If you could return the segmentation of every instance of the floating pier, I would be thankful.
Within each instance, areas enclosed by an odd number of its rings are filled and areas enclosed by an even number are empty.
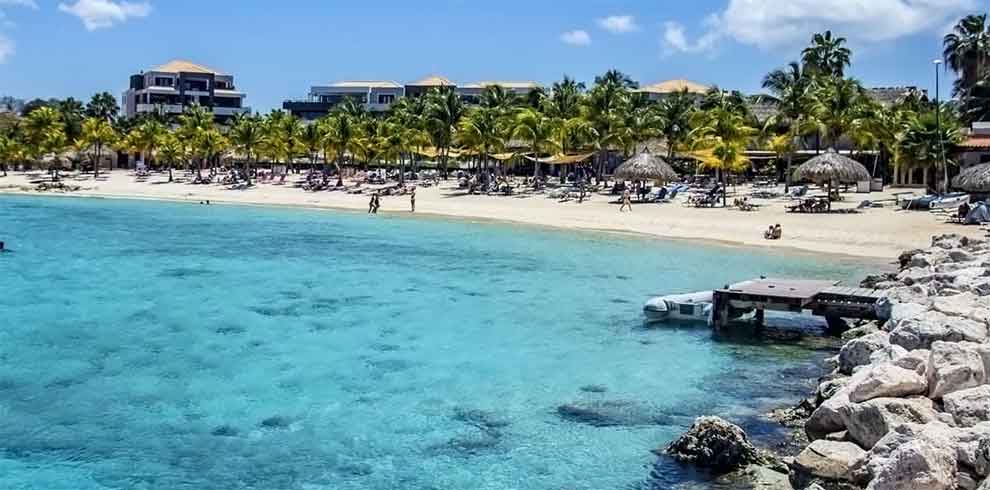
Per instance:
[[[717,331],[724,329],[733,318],[738,318],[741,312],[755,311],[757,324],[763,325],[766,310],[798,313],[810,310],[814,315],[824,317],[831,328],[838,328],[844,318],[859,319],[876,319],[876,304],[881,296],[879,292],[872,289],[840,287],[838,281],[767,279],[758,279],[713,291],[713,325]]]

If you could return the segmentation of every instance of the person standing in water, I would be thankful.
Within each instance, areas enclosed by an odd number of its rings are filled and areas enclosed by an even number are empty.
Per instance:
[[[416,200],[416,189],[414,186],[411,192],[410,197],[411,212],[415,214]]]

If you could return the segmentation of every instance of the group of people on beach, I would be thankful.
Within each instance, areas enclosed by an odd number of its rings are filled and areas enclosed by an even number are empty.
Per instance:
[[[782,238],[782,228],[779,223],[774,225],[770,225],[764,233],[764,238],[768,240],[778,240]]]
[[[368,214],[377,214],[379,209],[381,205],[380,200],[380,192],[374,192],[371,197],[369,203],[369,207]],[[414,186],[410,192],[410,202],[411,212],[415,213],[416,205],[416,190]]]

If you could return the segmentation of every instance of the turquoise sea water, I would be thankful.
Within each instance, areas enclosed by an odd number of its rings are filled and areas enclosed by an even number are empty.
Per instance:
[[[0,488],[57,490],[138,489],[451,489],[591,489],[667,488],[692,476],[650,452],[676,436],[700,413],[718,413],[754,426],[761,409],[797,397],[817,355],[800,347],[714,340],[706,328],[643,328],[640,305],[649,295],[703,289],[759,275],[850,278],[853,265],[749,250],[502,225],[331,212],[122,201],[0,196],[0,236],[14,252],[0,255]],[[566,404],[599,409],[590,413],[557,409]]]

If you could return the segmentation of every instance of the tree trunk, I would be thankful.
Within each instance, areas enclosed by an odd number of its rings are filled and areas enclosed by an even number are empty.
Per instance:
[[[792,178],[792,169],[793,155],[793,151],[788,153],[786,170],[785,173],[785,193],[789,192]]]
[[[171,164],[169,164],[168,169],[169,174],[169,178],[168,182],[171,183],[173,182],[173,169]]]

